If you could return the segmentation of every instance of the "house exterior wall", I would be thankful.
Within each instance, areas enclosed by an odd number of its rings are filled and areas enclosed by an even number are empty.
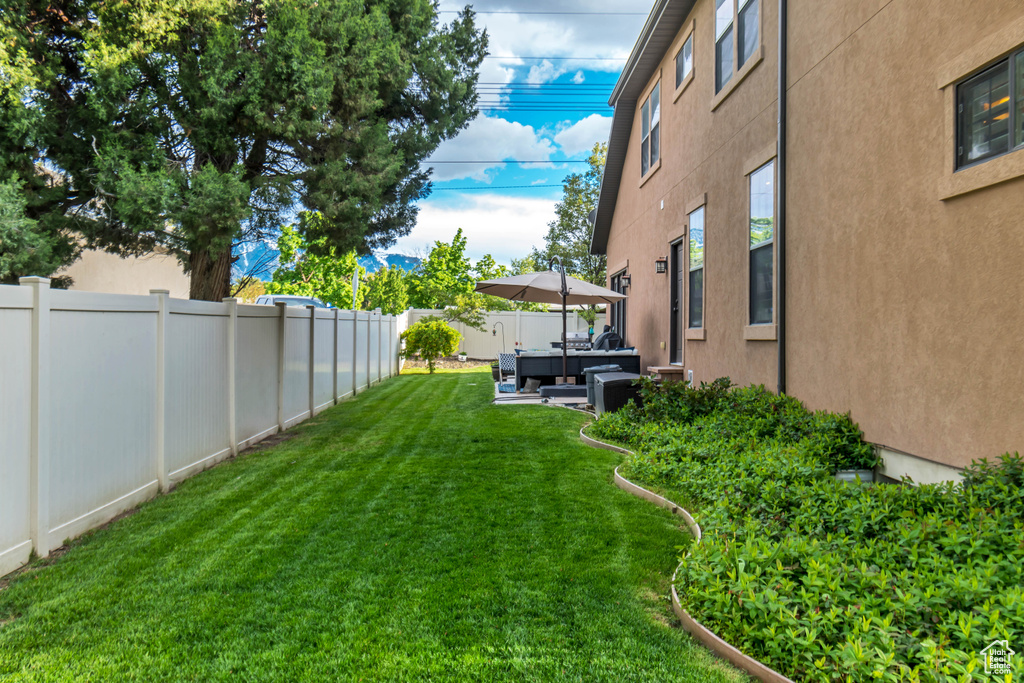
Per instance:
[[[774,387],[777,362],[776,344],[770,341],[753,341],[743,338],[748,316],[748,186],[743,167],[775,143],[777,108],[777,4],[761,0],[761,60],[739,81],[733,76],[732,89],[724,99],[715,97],[714,0],[699,0],[647,87],[648,92],[659,77],[662,83],[661,165],[641,182],[640,140],[642,123],[638,114],[634,122],[607,247],[609,275],[613,275],[627,265],[632,282],[628,291],[626,343],[638,346],[644,366],[667,365],[670,360],[671,331],[670,326],[671,294],[670,273],[656,274],[654,260],[669,255],[672,241],[687,238],[688,213],[706,196],[705,221],[704,340],[687,339],[683,351],[683,364],[694,371],[694,382],[709,381],[726,374],[740,384],[761,383]],[[691,29],[693,33],[694,80],[675,98],[675,56]],[[646,94],[638,102],[638,111]]]
[[[1020,263],[1024,263],[1024,149],[954,173],[955,83],[1024,43],[1024,6],[1015,0],[991,0],[983,6],[951,0],[836,0],[789,0],[787,255],[787,391],[813,408],[851,413],[872,443],[952,467],[1024,448],[1024,366],[1019,349],[1024,313]],[[705,257],[705,340],[686,339],[682,364],[700,381],[728,375],[737,383],[777,386],[777,342],[745,339],[749,274],[747,170],[775,142],[777,93],[777,3],[762,1],[762,61],[718,104],[714,96],[714,2],[699,0],[680,36],[695,26],[694,80],[674,102],[670,87],[663,97],[661,166],[640,185],[640,116],[634,123],[607,245],[610,276],[627,264],[630,277],[627,341],[638,346],[645,365],[669,363],[670,282],[668,274],[655,274],[654,259],[668,255],[670,241],[686,235],[687,209],[706,194]],[[671,85],[677,42],[662,59],[662,81]]]
[[[1024,261],[1024,150],[954,174],[961,177],[1016,156],[1018,178],[947,198],[953,170],[954,83],[1024,42],[1024,6],[1015,0],[990,0],[982,5],[944,0],[817,3],[801,0],[791,2],[788,197],[788,391],[814,408],[850,411],[871,442],[962,468],[973,459],[1024,449],[1024,362],[1020,353],[1024,314],[1021,266]],[[1008,26],[1008,39],[985,50],[985,42]]]
[[[81,258],[59,274],[69,276],[74,280],[71,290],[121,294],[148,295],[151,289],[167,289],[174,298],[189,298],[189,279],[176,258],[168,254],[152,254],[144,256],[123,258],[103,251],[88,250],[83,252]]]

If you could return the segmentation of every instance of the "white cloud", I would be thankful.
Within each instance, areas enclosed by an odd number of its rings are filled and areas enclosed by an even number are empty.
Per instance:
[[[543,60],[541,64],[531,66],[526,79],[526,82],[534,85],[541,84],[553,81],[567,71],[561,67],[557,67],[548,60]]]
[[[539,132],[531,126],[494,117],[481,116],[474,120],[454,138],[443,142],[427,161],[427,165],[434,161],[451,160],[473,161],[530,160],[548,159],[556,150],[551,141],[540,136]],[[435,164],[433,180],[440,181],[468,178],[484,181],[489,179],[488,170],[502,168],[504,164]]]
[[[528,61],[535,80],[549,73],[556,76],[579,69],[616,72],[622,68],[651,8],[651,0],[565,0],[553,8],[549,0],[517,0],[513,3],[503,0],[477,0],[472,7],[478,12],[494,11],[545,12],[549,14],[477,14],[476,24],[487,28],[490,54],[499,57],[612,57],[613,61],[588,60],[584,61],[564,60],[547,70]],[[484,73],[493,68],[487,62],[507,67],[524,63],[518,59],[502,60],[492,57],[485,60]],[[462,0],[442,0],[439,9],[447,11],[462,9]],[[444,14],[442,18],[448,21],[452,15]],[[567,14],[550,14],[553,10]],[[634,13],[626,16],[618,13]]]
[[[612,117],[604,116],[597,114],[592,114],[554,135],[554,140],[562,149],[565,154],[570,156],[590,150],[596,142],[607,142],[611,125]]]
[[[578,85],[583,84],[585,80],[585,76],[582,70],[580,70],[572,77],[572,82]]]
[[[467,240],[467,255],[475,261],[488,252],[500,263],[509,264],[512,258],[521,258],[535,246],[543,246],[548,224],[553,219],[556,200],[505,196],[488,193],[464,197],[465,201],[459,206],[442,206],[426,201],[421,204],[417,224],[409,236],[400,239],[389,252],[413,253],[431,247],[434,241],[450,242],[458,228],[462,228]]]

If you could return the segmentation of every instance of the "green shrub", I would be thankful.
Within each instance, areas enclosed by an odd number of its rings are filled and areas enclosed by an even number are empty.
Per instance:
[[[436,316],[426,316],[411,326],[400,336],[405,343],[404,355],[418,354],[427,361],[429,373],[433,374],[435,370],[435,360],[441,357],[450,356],[456,352],[462,336],[442,319]]]
[[[836,468],[874,466],[874,457],[850,417],[806,410],[793,398],[772,395],[761,387],[722,390],[724,383],[686,391],[646,386],[644,409],[630,407],[601,418],[592,428],[596,435],[626,443],[637,452],[628,463],[630,478],[679,492],[702,526],[704,537],[682,560],[676,580],[681,602],[697,619],[742,650],[796,680],[834,680],[947,681],[988,680],[979,653],[994,640],[1009,640],[1012,647],[1024,643],[1024,459],[1006,454],[998,463],[978,462],[964,472],[963,485],[865,486],[835,481]],[[1015,674],[1024,672],[1019,654],[1014,660]]]

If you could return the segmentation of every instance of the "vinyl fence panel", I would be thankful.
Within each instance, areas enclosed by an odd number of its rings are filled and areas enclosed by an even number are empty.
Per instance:
[[[228,361],[229,313],[227,304],[221,303],[171,300],[168,323],[165,413],[165,464],[171,481],[179,481],[230,456],[231,448],[229,429],[229,374]]]
[[[379,382],[381,378],[381,356],[380,351],[381,333],[381,318],[379,314],[371,315],[368,322],[369,328],[369,363],[370,383],[375,384]]]
[[[0,477],[0,576],[26,563],[33,549],[43,557],[66,540],[104,523],[178,481],[348,396],[397,372],[398,335],[409,319],[332,310],[240,305],[234,300],[214,303],[170,299],[166,291],[155,290],[147,297],[50,290],[46,278],[24,278],[20,287],[0,286]]]
[[[310,372],[309,368],[310,330],[310,310],[296,307],[286,307],[285,322],[284,367],[284,384],[283,411],[285,428],[297,423],[309,417],[310,407]]]
[[[314,353],[313,362],[313,404],[314,412],[318,412],[334,404],[334,378],[333,374],[335,339],[335,311],[328,309],[321,309],[311,308],[311,312],[315,315],[314,322],[315,328],[313,349]]]
[[[339,398],[345,398],[353,395],[356,388],[355,355],[355,338],[356,330],[355,313],[346,311],[339,314],[337,342],[337,382]]]
[[[450,323],[463,337],[459,348],[471,357],[481,359],[496,358],[499,351],[510,352],[517,348],[523,350],[551,350],[551,342],[560,341],[562,333],[562,312],[538,312],[496,311],[485,314],[483,331],[457,323]],[[574,309],[567,312],[567,332],[584,333],[588,332],[588,324]],[[409,325],[429,315],[442,315],[442,310],[412,309],[409,313]],[[600,333],[605,323],[605,313],[600,313],[595,323],[595,336]]]
[[[277,431],[277,405],[280,315],[276,308],[266,306],[240,305],[238,309],[236,371],[236,415],[239,444],[242,449]]]
[[[356,384],[359,392],[368,387],[369,369],[369,313],[357,313],[356,318],[355,345]]]
[[[30,394],[31,390],[32,292],[29,287],[0,287],[0,366],[0,575],[8,573],[27,561],[32,549],[30,523],[30,445],[31,425]]]
[[[157,493],[157,469],[153,454],[156,414],[156,376],[157,308],[154,298],[146,297],[52,291],[51,298],[49,447],[50,451],[49,540],[52,548],[106,521]]]

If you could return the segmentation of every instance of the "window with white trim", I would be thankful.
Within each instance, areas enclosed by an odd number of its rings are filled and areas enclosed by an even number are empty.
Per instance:
[[[641,141],[641,177],[646,176],[649,171],[657,162],[660,157],[660,82],[654,86],[649,96],[644,102],[641,108],[642,130]]]

